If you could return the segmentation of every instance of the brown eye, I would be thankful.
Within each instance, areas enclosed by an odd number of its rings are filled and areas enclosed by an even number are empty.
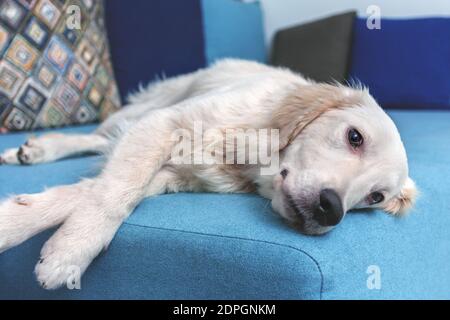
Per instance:
[[[356,148],[360,147],[363,143],[363,138],[362,136],[356,129],[352,128],[348,131],[348,133],[347,137],[350,144],[353,148]]]
[[[367,201],[369,205],[371,205],[379,203],[383,201],[384,199],[384,195],[380,192],[373,192],[367,197]]]

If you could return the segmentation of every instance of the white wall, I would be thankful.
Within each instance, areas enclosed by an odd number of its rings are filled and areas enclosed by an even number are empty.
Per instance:
[[[366,16],[366,10],[369,5],[376,5],[380,7],[382,17],[406,17],[429,16],[450,16],[450,0],[260,0],[264,11],[265,28],[266,36],[266,44],[269,45],[275,31],[281,28],[294,25],[337,13],[352,9],[357,10],[359,16]]]

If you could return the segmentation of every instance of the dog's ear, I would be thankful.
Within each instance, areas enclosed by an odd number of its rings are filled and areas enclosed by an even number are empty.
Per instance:
[[[312,83],[305,85],[300,85],[289,93],[280,105],[275,111],[272,118],[273,122],[272,127],[280,130],[279,135],[280,139],[279,148],[281,150],[291,143],[306,126],[319,117],[328,110],[358,105],[361,101],[364,91],[339,85],[321,84]]]
[[[389,213],[394,215],[401,216],[405,214],[409,209],[413,207],[418,194],[418,191],[414,182],[411,178],[408,177],[401,190],[398,195],[397,195],[386,203],[383,209]]]

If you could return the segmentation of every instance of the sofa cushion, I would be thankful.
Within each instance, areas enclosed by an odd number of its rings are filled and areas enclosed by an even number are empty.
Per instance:
[[[450,109],[450,18],[393,19],[381,19],[381,29],[367,29],[365,18],[358,18],[355,22],[354,38],[352,54],[351,78],[356,79],[369,87],[371,92],[381,105],[387,108]]]
[[[377,211],[359,211],[348,214],[337,228],[324,236],[316,237],[304,236],[288,227],[271,209],[268,201],[256,195],[190,194],[163,195],[143,201],[120,229],[107,251],[95,260],[82,279],[81,290],[69,290],[65,288],[54,291],[40,289],[34,278],[33,269],[39,257],[40,248],[53,231],[48,231],[0,255],[0,299],[27,298],[108,299],[131,298],[164,299],[196,299],[200,298],[219,299],[283,299],[413,299],[450,298],[448,264],[450,260],[450,203],[446,186],[450,178],[450,148],[447,140],[450,135],[450,112],[411,112],[399,111],[390,113],[400,130],[408,153],[411,174],[421,191],[417,206],[406,218],[398,219]],[[32,166],[0,166],[0,199],[14,193],[39,192],[45,187],[76,182],[80,176],[93,176],[98,169],[99,158],[94,157],[61,160],[55,163]],[[0,137],[0,150],[18,145],[27,139],[24,134],[10,134]],[[379,286],[371,287],[373,272],[380,272]],[[64,131],[90,131],[95,127],[83,127]],[[423,131],[427,127],[433,127],[433,131]]]
[[[341,81],[345,80],[349,69],[353,23],[355,12],[351,12],[345,13],[322,19],[301,25],[288,28],[278,31],[274,37],[273,44],[271,62],[274,65],[287,67],[302,74],[307,77],[317,81],[330,81],[334,80]]]
[[[132,5],[124,5],[123,0],[107,0],[106,5],[106,21],[111,48],[114,68],[122,98],[125,99],[129,93],[137,90],[140,84],[144,85],[158,79],[177,75],[197,70],[220,58],[232,57],[263,61],[265,52],[261,12],[259,3],[248,3],[231,0],[159,0],[155,1],[141,0],[134,0]]]
[[[202,0],[203,21],[205,42],[205,53],[208,64],[225,57],[253,60],[261,62],[266,62],[266,47],[265,47],[262,11],[261,5],[259,1],[253,1],[249,2],[224,0]]]
[[[24,130],[92,122],[100,118],[102,119],[120,107],[120,101],[111,65],[107,40],[104,27],[103,6],[102,1],[86,1],[64,0],[52,2],[48,0],[34,1],[21,1],[5,0],[0,3],[0,132],[11,130]]]

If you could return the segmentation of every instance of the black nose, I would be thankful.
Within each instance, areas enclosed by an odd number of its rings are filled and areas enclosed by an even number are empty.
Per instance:
[[[314,213],[314,218],[320,225],[325,226],[334,226],[338,224],[342,218],[344,213],[341,200],[338,194],[332,189],[325,189],[320,192],[320,199],[319,204]]]

